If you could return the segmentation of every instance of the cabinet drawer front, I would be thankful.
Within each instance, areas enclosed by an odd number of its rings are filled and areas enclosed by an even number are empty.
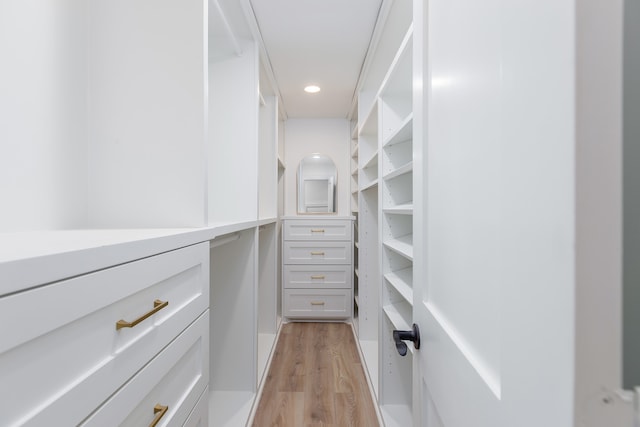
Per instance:
[[[5,297],[0,300],[0,376],[3,383],[0,394],[4,409],[0,414],[0,425],[44,425],[55,419],[57,425],[76,425],[141,368],[195,319],[209,307],[209,253],[207,244],[199,244]],[[157,311],[134,326],[115,329],[119,320],[134,322],[153,311]],[[155,300],[169,303],[165,306],[155,306]]]
[[[351,264],[351,246],[349,242],[310,242],[284,241],[284,259],[286,264]]]
[[[351,314],[351,290],[322,290],[300,289],[285,289],[284,293],[285,299],[284,303],[285,311],[284,316],[291,318],[348,318]]]
[[[284,240],[338,240],[351,241],[352,232],[351,221],[347,220],[339,220],[320,222],[316,220],[286,220],[284,227]]]
[[[147,426],[162,415],[159,425],[168,425],[183,426],[208,384],[209,370],[208,356],[209,352],[209,340],[208,336],[209,314],[208,310],[195,322],[127,383],[89,418],[81,425],[88,427],[116,426],[127,427]],[[163,408],[153,409],[160,404]]]
[[[352,274],[350,265],[333,265],[329,266],[321,265],[285,265],[283,275],[285,288],[292,288],[329,289],[338,288],[351,289],[351,280]]]
[[[182,427],[209,427],[209,389],[207,386],[204,391],[200,397],[195,407]]]

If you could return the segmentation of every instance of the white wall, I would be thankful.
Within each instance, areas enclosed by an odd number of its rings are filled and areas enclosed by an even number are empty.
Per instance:
[[[259,124],[260,132],[258,144],[259,162],[259,217],[260,219],[277,217],[277,195],[278,185],[277,180],[278,168],[277,164],[278,122],[278,107],[277,98],[272,95],[264,95],[265,104],[260,106],[259,111]]]
[[[62,0],[54,2],[44,2],[36,0],[3,0],[0,4],[0,54],[2,61],[0,74],[0,231],[12,231],[40,229],[59,229],[83,226],[86,221],[87,186],[86,181],[86,89],[87,79],[86,56],[86,5],[84,0]]]
[[[258,177],[259,164],[257,143],[259,134],[259,95],[258,81],[259,65],[258,50],[255,42],[248,40],[239,40],[243,51],[242,57],[235,55],[210,61],[209,66],[208,157],[208,224],[249,221],[258,219]],[[217,46],[210,46],[211,51],[215,50]]]
[[[350,138],[349,121],[345,119],[288,119],[285,123],[284,152],[287,168],[285,172],[285,215],[296,215],[297,192],[296,181],[298,166],[301,159],[309,154],[317,152],[329,156],[336,165],[338,173],[337,196],[337,215],[350,215]]]
[[[640,3],[636,0],[627,0],[625,12],[624,91],[624,254],[624,367],[624,387],[628,388],[640,385],[640,21]]]
[[[206,44],[205,21],[206,4],[203,0],[136,2],[117,0],[106,2],[96,1],[91,3],[90,97],[89,206],[90,225],[97,227],[141,228],[150,227],[188,227],[204,225],[206,96],[205,91]]]
[[[60,0],[49,2],[34,0],[8,0],[0,2],[0,132],[0,231],[102,227],[155,227],[200,226],[204,224],[204,169],[206,37],[204,15],[207,3],[202,0],[137,2],[133,5],[125,0],[110,1]]]

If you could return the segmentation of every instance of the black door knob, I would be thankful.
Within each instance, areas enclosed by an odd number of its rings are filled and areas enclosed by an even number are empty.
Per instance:
[[[406,356],[407,350],[407,344],[403,341],[412,341],[414,345],[414,348],[419,349],[420,347],[420,335],[418,326],[414,323],[411,330],[409,331],[393,330],[393,338],[395,342],[396,348],[398,352],[401,356]]]

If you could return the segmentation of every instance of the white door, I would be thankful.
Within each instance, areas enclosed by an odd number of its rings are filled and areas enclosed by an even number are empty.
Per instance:
[[[414,7],[414,320],[420,327],[421,347],[414,355],[414,425],[433,427],[573,427],[576,371],[576,292],[580,266],[576,253],[577,201],[576,141],[575,64],[576,1],[570,0],[415,0]]]

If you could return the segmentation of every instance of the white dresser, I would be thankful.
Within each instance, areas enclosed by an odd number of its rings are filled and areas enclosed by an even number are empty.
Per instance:
[[[0,399],[2,406],[0,426],[84,425],[89,426],[130,426],[150,425],[159,421],[161,425],[195,425],[208,419],[207,390],[209,374],[209,243],[200,243],[18,292],[0,297],[0,327],[2,338],[0,345]]]
[[[353,222],[350,217],[315,217],[284,218],[283,231],[283,317],[293,320],[349,319],[352,315],[352,282],[353,256],[352,252]]]

